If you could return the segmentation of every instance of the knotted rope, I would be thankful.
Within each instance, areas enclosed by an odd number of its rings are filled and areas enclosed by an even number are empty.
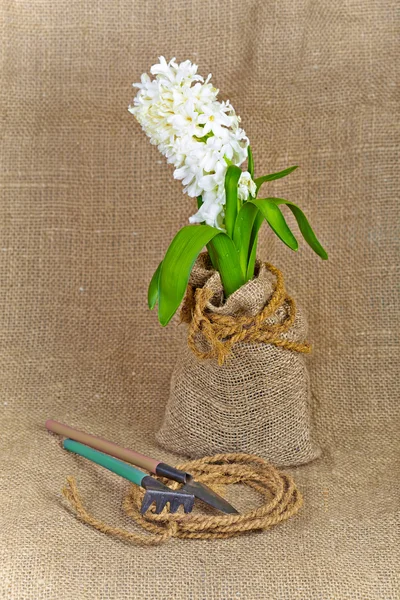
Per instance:
[[[229,538],[253,531],[265,530],[294,516],[303,504],[302,496],[291,477],[279,471],[266,461],[254,455],[240,454],[221,454],[211,457],[207,457],[178,465],[179,469],[189,471],[197,481],[205,483],[211,487],[238,483],[243,484],[259,493],[264,499],[260,507],[242,514],[218,515],[208,515],[196,513],[185,514],[181,513],[169,514],[166,507],[159,516],[149,510],[144,516],[139,512],[145,490],[137,486],[131,486],[123,502],[123,507],[126,514],[147,531],[148,535],[131,532],[121,528],[110,526],[89,514],[84,506],[73,477],[67,477],[67,485],[63,490],[63,494],[81,520],[102,532],[129,541],[145,545],[157,545],[167,542],[170,538],[189,539],[208,539]],[[179,485],[175,481],[171,488],[178,489]]]
[[[265,263],[266,268],[276,277],[274,290],[270,299],[261,311],[255,316],[232,317],[215,313],[210,310],[208,304],[213,295],[213,291],[208,287],[196,288],[189,285],[181,313],[181,321],[189,324],[188,339],[188,344],[196,356],[202,359],[216,358],[221,366],[232,350],[233,345],[239,342],[250,342],[267,343],[301,353],[311,353],[311,344],[304,342],[293,341],[283,338],[282,334],[288,331],[295,321],[296,313],[296,308],[294,300],[286,291],[281,271],[269,263]],[[284,318],[277,323],[268,323],[267,321],[281,307],[285,308]],[[199,334],[201,334],[209,346],[209,350],[203,351],[199,346]]]

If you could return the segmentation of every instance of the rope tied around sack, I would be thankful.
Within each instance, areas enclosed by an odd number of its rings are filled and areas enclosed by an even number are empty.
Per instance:
[[[141,487],[132,485],[123,502],[123,508],[126,514],[147,531],[147,535],[128,531],[122,528],[111,526],[91,515],[83,505],[74,477],[67,477],[67,486],[61,491],[75,511],[80,520],[102,532],[135,543],[145,545],[160,545],[172,538],[187,539],[215,539],[228,538],[254,531],[266,530],[296,515],[303,503],[303,499],[292,478],[288,475],[279,471],[262,458],[252,455],[231,453],[217,455],[188,462],[177,466],[178,469],[190,471],[196,480],[212,487],[241,483],[258,492],[264,498],[261,506],[242,514],[233,514],[225,515],[221,513],[210,515],[195,513],[185,514],[179,512],[171,515],[165,508],[160,515],[148,511],[143,516],[140,512],[144,491]],[[173,482],[170,489],[178,489],[180,484]]]
[[[311,353],[311,347],[310,343],[293,341],[283,338],[282,334],[288,331],[295,321],[296,309],[294,299],[288,295],[285,288],[283,275],[280,270],[268,263],[264,263],[266,267],[276,278],[274,289],[271,297],[262,310],[255,316],[248,316],[235,317],[214,313],[209,309],[208,304],[214,293],[211,289],[206,287],[196,288],[189,285],[181,313],[181,321],[189,324],[188,345],[197,357],[201,359],[217,358],[219,365],[222,365],[231,352],[233,345],[239,342],[250,342],[267,343],[301,353]],[[281,307],[285,307],[285,315],[279,323],[266,323],[268,319]],[[210,349],[205,351],[199,348],[198,334],[203,335]]]

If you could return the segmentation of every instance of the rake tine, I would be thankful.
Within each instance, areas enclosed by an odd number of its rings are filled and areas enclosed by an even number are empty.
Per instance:
[[[156,514],[160,514],[166,505],[169,500],[165,496],[159,495],[157,494],[156,498],[155,499],[156,507],[156,511],[155,509]]]
[[[141,507],[141,514],[144,514],[150,507],[153,504],[154,500],[151,493],[147,491],[146,492],[143,499]]]
[[[194,504],[194,497],[187,496],[183,496],[179,498],[174,498],[170,503],[170,512],[173,513],[177,512],[178,508],[182,505],[185,513],[189,513],[193,510]]]
[[[184,498],[182,503],[184,508],[184,511],[185,513],[189,513],[193,510],[195,498],[194,496],[188,496]]]
[[[179,508],[180,504],[181,505],[185,506],[185,499],[179,498],[174,498],[170,500],[170,513],[176,513]],[[187,512],[186,509],[185,512]]]

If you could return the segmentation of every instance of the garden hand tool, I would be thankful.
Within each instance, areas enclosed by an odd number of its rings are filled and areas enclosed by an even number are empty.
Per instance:
[[[192,475],[149,457],[118,445],[102,438],[97,437],[75,429],[66,425],[53,420],[48,420],[46,423],[46,428],[60,435],[71,438],[130,463],[143,468],[159,476],[174,480],[185,485],[179,491],[192,495],[209,505],[225,513],[232,514],[238,514],[238,512],[232,505],[206,485],[195,481]]]
[[[141,471],[125,463],[110,456],[71,439],[65,439],[62,446],[67,450],[84,457],[98,464],[132,482],[133,483],[142,487],[146,490],[141,507],[141,513],[144,514],[154,502],[156,506],[155,512],[158,514],[162,511],[167,503],[169,503],[171,513],[175,513],[182,504],[186,514],[191,512],[194,505],[194,496],[188,493],[184,493],[179,490],[172,490],[161,482]]]

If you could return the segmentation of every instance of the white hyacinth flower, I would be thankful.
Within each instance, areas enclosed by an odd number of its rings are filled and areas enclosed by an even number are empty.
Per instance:
[[[129,110],[137,119],[150,140],[175,168],[173,177],[183,182],[185,192],[191,197],[201,196],[203,203],[197,213],[188,219],[192,223],[204,223],[224,230],[224,217],[225,195],[224,182],[228,164],[239,166],[246,160],[249,141],[244,131],[239,127],[240,119],[229,102],[221,102],[217,100],[218,90],[210,83],[211,75],[205,80],[196,72],[198,67],[187,60],[179,64],[173,58],[168,64],[164,57],[160,57],[159,63],[150,67],[151,74],[156,77],[152,79],[146,74],[142,74],[140,83],[134,84],[139,90]],[[250,195],[255,196],[256,186],[249,173],[244,171],[239,179],[238,197],[245,202]]]
[[[249,195],[255,197],[257,188],[255,183],[251,177],[250,173],[246,171],[242,173],[239,180],[238,191],[238,195],[239,199],[243,201],[248,201]]]

